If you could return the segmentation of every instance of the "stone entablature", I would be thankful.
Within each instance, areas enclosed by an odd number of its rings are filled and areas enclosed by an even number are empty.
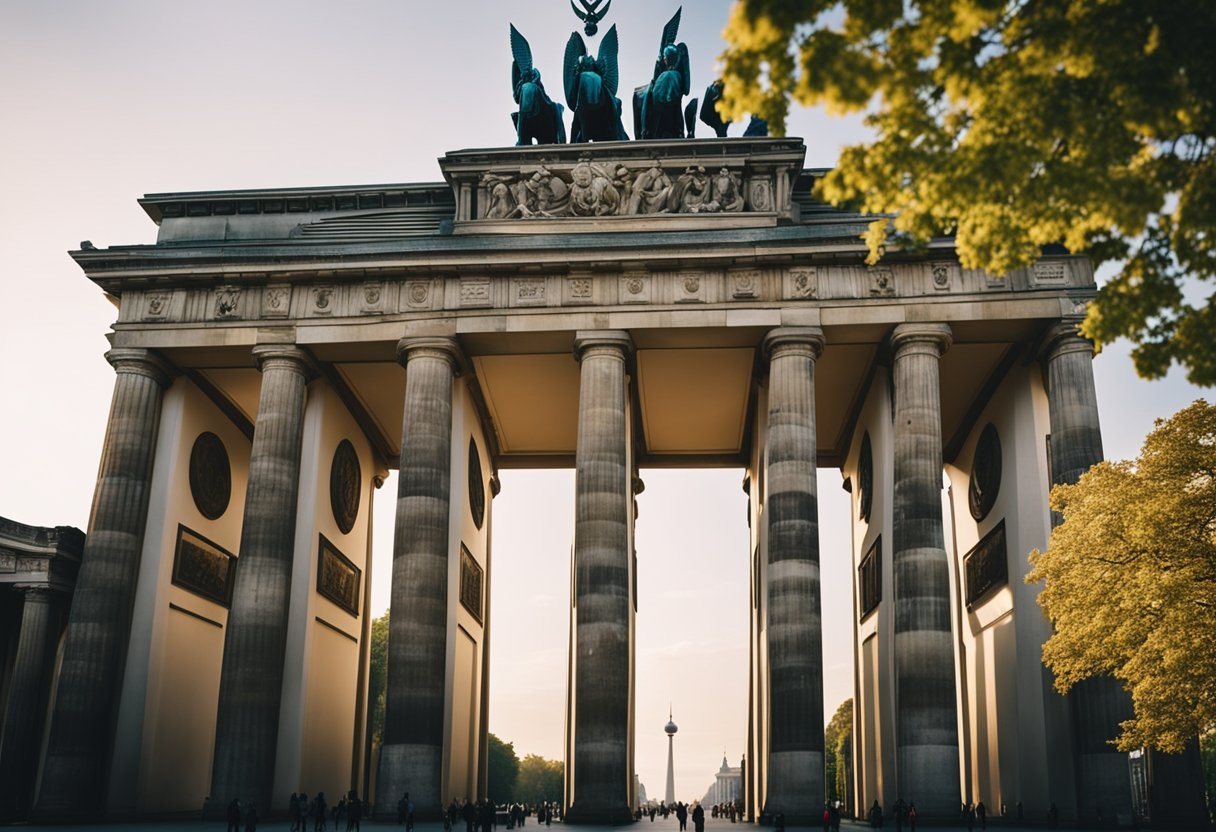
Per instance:
[[[445,177],[451,183],[456,199],[455,234],[543,233],[547,230],[576,231],[669,230],[681,228],[764,227],[797,220],[797,205],[791,201],[793,186],[802,170],[805,147],[800,139],[767,138],[597,143],[593,150],[584,145],[559,145],[450,152],[440,161]]]
[[[470,272],[460,277],[393,274],[373,279],[334,280],[315,275],[306,282],[267,281],[264,273],[249,282],[233,280],[218,286],[132,290],[124,292],[118,323],[139,325],[321,320],[422,314],[589,307],[676,307],[704,305],[814,305],[864,301],[883,302],[976,296],[988,299],[1042,290],[1091,290],[1094,284],[1090,262],[1081,256],[1046,259],[999,279],[981,270],[964,269],[953,260],[864,265],[801,265],[784,268],[729,268],[657,270],[627,267],[606,271],[573,270],[560,274],[519,273],[511,275]]]
[[[8,584],[26,587],[43,587],[70,592],[75,584],[85,537],[84,533],[77,528],[65,526],[51,528],[30,526],[0,516],[0,585]]]

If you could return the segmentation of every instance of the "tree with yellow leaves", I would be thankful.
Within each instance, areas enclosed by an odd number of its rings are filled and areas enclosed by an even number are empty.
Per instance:
[[[747,111],[766,118],[773,133],[782,136],[790,99],[840,112],[867,110],[875,141],[844,149],[837,167],[816,185],[820,198],[875,214],[894,215],[871,224],[867,239],[873,263],[890,243],[913,246],[953,233],[962,265],[1002,274],[1034,262],[1045,246],[1058,244],[1123,266],[1091,306],[1083,331],[1100,345],[1125,336],[1137,343],[1132,356],[1142,377],[1161,377],[1176,360],[1195,384],[1216,385],[1216,296],[1196,301],[1183,279],[1216,279],[1216,102],[1216,3],[1204,0],[736,0],[725,33],[723,114],[738,119]]]
[[[1158,420],[1135,461],[1100,462],[1073,484],[1053,487],[1050,506],[1064,518],[1052,532],[1047,552],[1033,551],[1027,583],[1045,582],[1038,601],[1055,629],[1043,649],[1043,661],[1053,672],[1060,692],[1085,679],[1108,674],[1121,680],[1133,697],[1134,718],[1124,723],[1117,744],[1122,751],[1148,746],[1174,754],[1200,734],[1216,730],[1216,408],[1201,399],[1167,420]]]

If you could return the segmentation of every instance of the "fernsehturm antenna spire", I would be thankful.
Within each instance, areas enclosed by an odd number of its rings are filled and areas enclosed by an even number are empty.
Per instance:
[[[676,725],[672,720],[671,710],[669,706],[669,720],[665,727],[669,740],[665,796],[665,803],[669,806],[674,805],[675,801],[674,776],[673,739],[678,729]]]

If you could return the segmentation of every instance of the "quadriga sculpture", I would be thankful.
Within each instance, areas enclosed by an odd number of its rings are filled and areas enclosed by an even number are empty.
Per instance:
[[[621,121],[621,103],[616,96],[619,78],[617,63],[618,41],[616,28],[614,24],[601,41],[598,58],[591,58],[582,37],[576,32],[572,33],[566,47],[564,65],[564,74],[566,101],[573,114],[570,138],[572,143],[595,141],[628,140]]]
[[[653,76],[642,104],[642,138],[651,139],[684,138],[685,132],[683,97],[688,95],[690,90],[690,75],[688,50],[685,43],[675,44],[682,11],[680,7],[664,28]]]
[[[527,39],[511,24],[510,35],[513,58],[512,71],[513,97],[520,110],[512,114],[517,134],[517,145],[566,143],[566,138],[562,105],[552,101],[545,91],[541,81],[540,72],[534,68],[530,46]]]

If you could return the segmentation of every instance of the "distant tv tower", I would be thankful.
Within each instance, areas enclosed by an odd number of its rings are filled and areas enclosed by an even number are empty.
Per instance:
[[[674,736],[678,729],[676,725],[672,720],[671,708],[669,706],[669,720],[664,729],[669,738],[669,742],[665,796],[665,801],[666,805],[671,806],[675,804],[674,775],[673,742]]]

